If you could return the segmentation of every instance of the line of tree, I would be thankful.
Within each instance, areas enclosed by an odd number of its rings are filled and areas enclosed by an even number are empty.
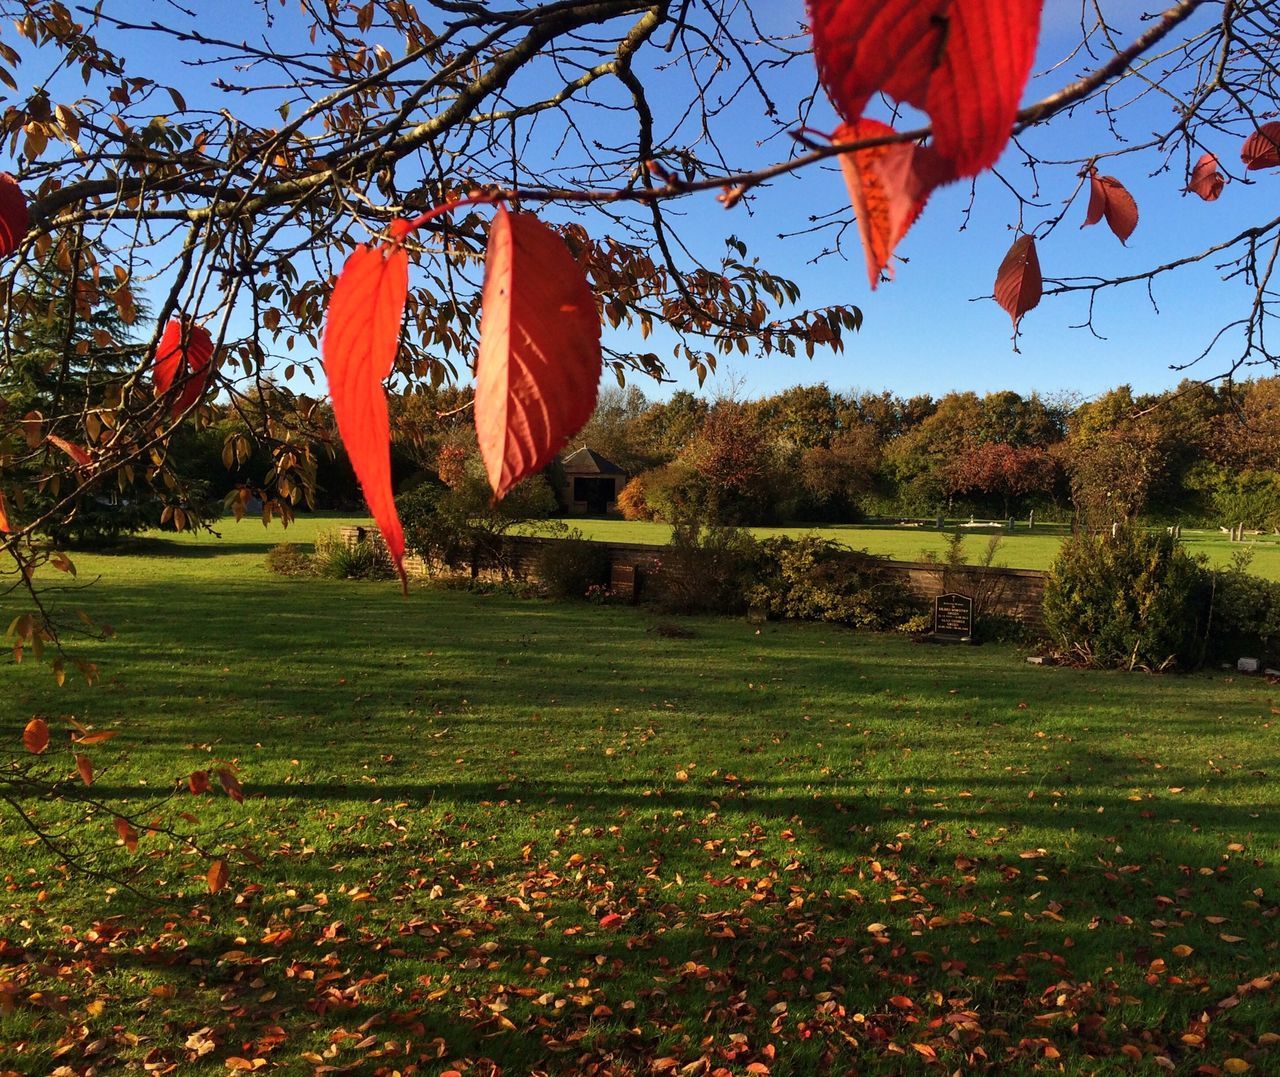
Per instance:
[[[1163,393],[1139,395],[1125,384],[1087,402],[1068,395],[960,392],[904,397],[888,392],[833,391],[825,384],[798,386],[755,400],[680,392],[654,401],[635,386],[602,391],[598,408],[572,445],[590,447],[628,472],[618,507],[627,518],[744,524],[854,522],[871,517],[1016,517],[1104,526],[1117,521],[1280,529],[1280,377],[1214,385],[1187,381]],[[443,388],[391,396],[393,479],[400,492],[437,477],[446,484],[477,455],[468,388]],[[253,420],[230,406],[212,404],[209,424],[170,450],[170,463],[186,482],[208,492],[213,513],[220,503],[259,510],[253,477],[271,466],[269,452],[253,440]],[[321,435],[308,463],[315,484],[311,507],[361,511],[361,497],[326,403],[312,402],[312,433]]]

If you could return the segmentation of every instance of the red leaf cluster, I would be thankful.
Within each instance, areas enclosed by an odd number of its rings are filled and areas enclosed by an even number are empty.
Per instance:
[[[522,479],[546,466],[563,445],[586,423],[594,409],[601,369],[600,324],[592,292],[581,269],[562,239],[532,214],[510,214],[500,205],[489,235],[482,313],[481,340],[476,365],[475,420],[480,449],[495,496],[500,499]]]
[[[6,256],[14,252],[30,226],[29,213],[25,196],[12,175],[8,173],[0,173],[0,257]]]
[[[8,515],[6,500],[3,492],[0,492],[0,534],[10,533],[12,529]]]
[[[949,179],[975,175],[994,164],[1008,141],[1038,41],[1042,0],[809,0],[809,12],[820,78],[838,112],[848,123],[859,119],[872,95],[878,92],[927,112],[933,124],[933,147],[946,164]]]
[[[943,181],[944,166],[933,149],[908,143],[894,143],[840,154],[840,162],[859,228],[871,286],[875,289],[881,273],[888,265],[894,249],[921,213],[933,189]],[[894,134],[894,129],[876,120],[861,119],[838,128],[834,136],[838,142],[855,142]]]
[[[1139,214],[1136,202],[1119,180],[1111,176],[1101,176],[1093,168],[1090,172],[1090,198],[1085,220],[1081,227],[1086,227],[1098,223],[1105,215],[1108,225],[1121,242],[1125,243],[1137,226]]]
[[[172,318],[167,324],[158,344],[154,366],[154,389],[157,396],[167,394],[176,384],[178,392],[171,406],[170,415],[175,418],[181,415],[197,402],[203,394],[212,375],[213,341],[208,331],[187,317]]]
[[[1253,170],[1265,168],[1280,167],[1280,121],[1271,121],[1263,125],[1246,140],[1241,151],[1241,157],[1246,169]]]
[[[1010,314],[1016,332],[1021,316],[1039,304],[1043,287],[1040,266],[1033,236],[1025,234],[1015,239],[1000,266],[996,278],[994,291],[997,302]]]
[[[47,723],[42,718],[33,718],[27,724],[23,732],[22,738],[25,749],[31,754],[42,754],[46,749],[50,741],[50,736]]]
[[[402,581],[402,586],[407,592],[407,579],[403,565],[405,546],[402,526],[395,506],[391,483],[389,419],[383,382],[391,372],[399,345],[399,336],[408,290],[408,254],[399,243],[375,246],[360,245],[347,260],[332,291],[322,349],[324,366],[338,428],[369,506]]]
[[[71,442],[57,435],[51,434],[47,438],[50,444],[61,450],[79,466],[86,467],[92,463],[92,459],[87,449],[77,444]]]
[[[1197,162],[1188,184],[1187,191],[1195,194],[1205,201],[1215,201],[1221,194],[1226,182],[1225,176],[1220,172],[1218,158],[1213,153],[1204,153]]]

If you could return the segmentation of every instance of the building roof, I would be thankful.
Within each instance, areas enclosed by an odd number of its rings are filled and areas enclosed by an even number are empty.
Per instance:
[[[582,475],[589,474],[612,475],[621,475],[626,473],[622,469],[593,450],[583,446],[563,458],[562,465],[566,473]]]

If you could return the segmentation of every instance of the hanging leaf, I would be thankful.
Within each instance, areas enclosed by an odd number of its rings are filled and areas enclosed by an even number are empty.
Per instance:
[[[8,515],[6,501],[3,492],[0,492],[0,534],[5,534],[10,533],[12,529]]]
[[[1033,236],[1025,234],[1016,238],[999,267],[994,289],[996,301],[1010,314],[1016,332],[1021,317],[1039,304],[1043,288],[1041,272]]]
[[[838,112],[849,123],[860,118],[871,96],[880,91],[927,113],[933,122],[934,148],[947,163],[950,177],[972,176],[994,164],[1008,141],[1036,48],[1043,0],[809,0],[808,6],[820,78]]]
[[[242,803],[244,799],[243,791],[241,783],[231,770],[227,768],[218,768],[217,775],[220,784],[228,796],[237,803]]]
[[[8,173],[0,173],[0,257],[6,256],[14,252],[22,238],[29,229],[29,213],[25,196],[13,176]]]
[[[50,736],[47,724],[43,719],[34,718],[29,721],[24,729],[22,737],[24,746],[29,753],[40,754],[46,750],[50,741]]]
[[[394,501],[391,482],[389,421],[383,381],[389,376],[395,359],[408,289],[408,254],[399,244],[360,247],[349,256],[335,284],[330,301],[322,347],[324,366],[339,431],[366,499],[407,593],[407,578],[403,567],[404,535]]]
[[[59,436],[51,434],[46,438],[50,443],[62,451],[80,466],[85,467],[91,465],[92,459],[87,449],[83,447],[68,441]]]
[[[1263,125],[1246,140],[1242,148],[1241,156],[1246,169],[1252,170],[1265,168],[1280,167],[1280,121],[1272,121]]]
[[[1099,175],[1095,169],[1090,171],[1090,199],[1085,219],[1081,228],[1096,224],[1105,216],[1110,229],[1124,244],[1137,226],[1139,216],[1136,201],[1115,177]]]
[[[600,323],[592,293],[581,268],[561,238],[532,214],[510,214],[500,205],[488,238],[480,343],[477,360],[474,414],[481,454],[496,498],[500,499],[521,479],[540,470],[589,419],[595,406],[601,369]]]
[[[224,859],[216,859],[211,864],[207,872],[206,881],[210,893],[216,894],[226,886],[229,875],[227,865]]]
[[[897,143],[840,154],[840,162],[859,228],[871,286],[875,290],[882,271],[888,267],[894,249],[921,213],[933,188],[943,181],[944,167],[931,149],[910,143]],[[893,128],[874,120],[863,119],[839,126],[834,135],[836,142],[852,142],[895,134]]]
[[[200,795],[208,791],[210,787],[210,781],[208,772],[203,770],[198,770],[192,772],[188,778],[188,786],[191,793],[195,795]]]
[[[75,753],[74,757],[78,773],[83,782],[87,786],[92,786],[94,777],[92,762],[88,757],[80,753]]]
[[[138,846],[138,832],[126,819],[116,816],[114,820],[114,826],[118,836],[130,853],[135,853]]]
[[[169,320],[157,346],[154,368],[154,389],[157,396],[167,393],[176,385],[180,388],[169,411],[175,419],[198,401],[205,391],[213,371],[210,363],[213,353],[213,341],[208,331],[184,316]]]
[[[1218,159],[1213,153],[1204,153],[1196,163],[1186,190],[1197,195],[1205,201],[1215,201],[1221,194],[1226,182],[1225,176],[1221,173]]]

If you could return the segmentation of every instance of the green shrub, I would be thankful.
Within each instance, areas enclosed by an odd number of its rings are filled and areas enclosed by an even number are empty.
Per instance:
[[[1245,654],[1273,662],[1280,658],[1280,583],[1251,575],[1247,570],[1252,559],[1252,550],[1238,552],[1229,569],[1212,573],[1208,625],[1208,647],[1212,656],[1237,658]]]
[[[313,562],[316,574],[324,578],[339,579],[379,580],[389,578],[394,574],[385,549],[368,539],[349,545],[336,532],[325,532],[316,539]]]
[[[312,557],[291,543],[285,542],[272,547],[266,555],[265,566],[272,573],[287,576],[300,576],[313,574],[314,566]]]
[[[652,594],[660,608],[673,613],[744,613],[748,607],[748,593],[754,586],[764,559],[761,544],[746,531],[738,528],[714,526],[704,528],[696,523],[675,527],[670,545],[664,549],[660,566],[652,577]]]
[[[749,594],[752,607],[762,609],[769,617],[833,622],[868,630],[918,630],[927,624],[922,603],[902,580],[886,573],[876,557],[855,557],[845,548],[828,540],[808,537],[795,540],[788,538],[769,539],[763,544],[765,561],[759,581]]]
[[[1199,561],[1166,533],[1149,534],[1139,528],[1125,527],[1114,536],[1078,534],[1065,541],[1047,577],[1043,609],[1046,630],[1055,643],[1090,666],[1155,670],[1196,665],[1203,656],[1203,630],[1207,601],[1207,579]]]
[[[546,594],[553,599],[583,599],[592,587],[607,585],[610,560],[607,546],[583,539],[580,531],[574,529],[567,538],[544,542],[538,552],[535,564],[535,572]]]

